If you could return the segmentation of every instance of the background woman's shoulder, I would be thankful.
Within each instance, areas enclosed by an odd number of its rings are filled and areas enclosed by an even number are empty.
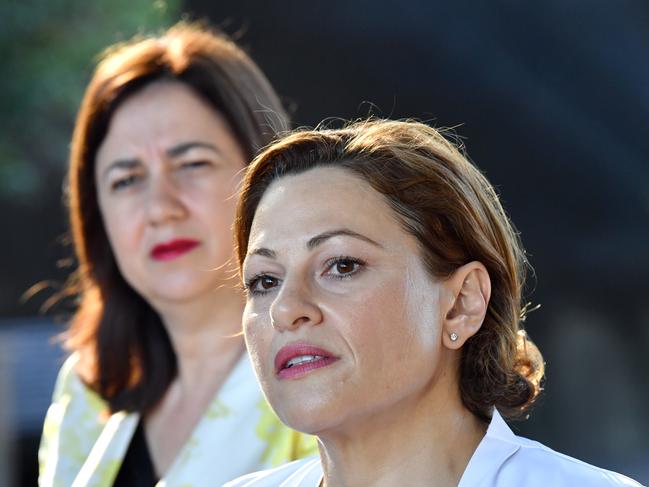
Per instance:
[[[74,369],[79,359],[77,354],[73,354],[65,361],[58,374],[51,404],[46,415],[38,456],[40,485],[70,485],[83,464],[104,427],[102,413],[106,408],[105,402],[84,384]]]

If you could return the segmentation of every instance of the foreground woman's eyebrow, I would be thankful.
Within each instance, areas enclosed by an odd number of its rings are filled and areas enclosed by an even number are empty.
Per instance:
[[[324,232],[311,238],[307,243],[307,249],[312,250],[329,239],[338,236],[347,236],[361,240],[371,244],[382,249],[382,245],[368,237],[349,229],[342,228],[335,230]]]
[[[323,232],[311,238],[306,244],[307,250],[312,250],[316,248],[327,240],[337,236],[346,236],[358,239],[380,248],[384,248],[381,244],[368,237],[349,229],[342,228],[339,229]],[[267,248],[262,247],[260,248],[254,249],[247,254],[250,256],[257,255],[274,259],[276,258],[276,252]]]

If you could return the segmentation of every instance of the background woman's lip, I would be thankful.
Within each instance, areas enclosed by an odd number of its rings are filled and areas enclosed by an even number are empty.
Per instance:
[[[276,373],[278,373],[285,368],[287,362],[295,357],[307,355],[320,356],[329,359],[338,359],[332,353],[324,349],[305,343],[295,343],[284,346],[276,353],[274,364]]]
[[[176,239],[163,243],[155,245],[150,252],[150,256],[155,260],[163,261],[172,260],[192,250],[200,244],[200,242],[193,239],[179,238],[181,239]]]

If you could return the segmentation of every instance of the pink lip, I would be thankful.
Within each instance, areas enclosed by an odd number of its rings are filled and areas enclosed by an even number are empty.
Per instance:
[[[151,249],[150,254],[151,258],[158,261],[169,261],[177,258],[191,251],[200,244],[200,242],[192,239],[188,239],[180,238],[156,245]]]
[[[331,365],[339,359],[326,350],[303,343],[296,343],[282,347],[277,354],[275,358],[275,368],[278,379],[297,379],[317,369]],[[304,355],[308,355],[321,357],[315,360],[293,365],[287,368],[287,363],[292,359]]]

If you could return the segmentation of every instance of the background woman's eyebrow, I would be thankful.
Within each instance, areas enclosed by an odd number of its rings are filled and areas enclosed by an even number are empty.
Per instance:
[[[132,169],[140,165],[140,161],[137,159],[119,159],[112,162],[104,169],[102,177],[106,177],[111,170],[116,169]]]
[[[339,236],[347,236],[361,240],[371,244],[380,248],[383,246],[370,238],[346,228],[343,228],[335,230],[324,232],[311,238],[307,243],[307,249],[312,250],[323,243],[327,240],[334,237]]]
[[[188,141],[169,148],[166,152],[169,157],[177,157],[182,155],[186,152],[194,148],[205,148],[213,151],[220,154],[222,152],[214,145],[206,142],[196,141]]]

